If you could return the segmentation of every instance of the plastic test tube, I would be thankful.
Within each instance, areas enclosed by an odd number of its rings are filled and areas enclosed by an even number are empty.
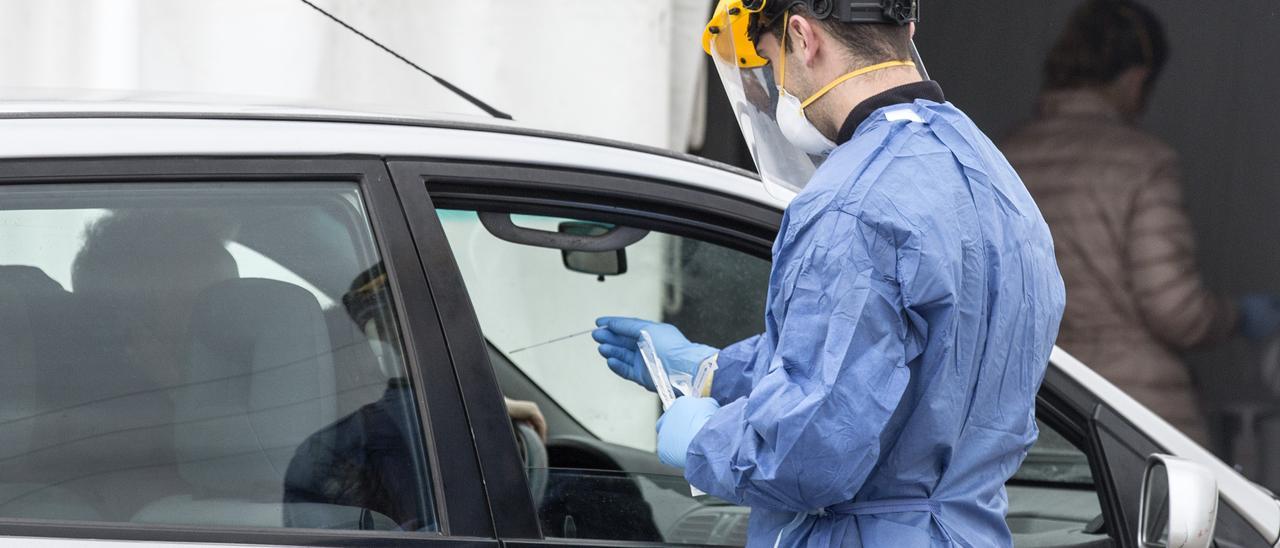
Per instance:
[[[715,372],[718,367],[718,362],[713,361],[710,363],[705,363],[699,367],[697,374],[692,383],[692,395],[703,397],[703,391],[706,387],[707,382],[710,375]]]
[[[664,367],[654,348],[651,336],[647,331],[641,329],[638,345],[639,350],[662,403],[664,411],[669,409],[675,399],[675,395]]]
[[[638,348],[654,383],[657,392],[662,402],[664,411],[670,408],[675,399],[671,383],[664,367],[654,348],[651,336],[647,331],[641,329],[638,344]],[[691,485],[690,488],[692,496],[697,497],[705,495],[702,491]]]

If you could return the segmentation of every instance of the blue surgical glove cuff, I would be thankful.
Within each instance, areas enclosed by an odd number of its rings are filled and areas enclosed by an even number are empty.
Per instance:
[[[676,399],[672,405],[657,421],[658,441],[658,457],[664,464],[683,469],[685,466],[687,453],[694,438],[720,407],[714,399],[687,396]]]

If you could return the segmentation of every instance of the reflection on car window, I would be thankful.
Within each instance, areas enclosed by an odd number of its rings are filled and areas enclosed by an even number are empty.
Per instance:
[[[473,211],[440,211],[440,216],[486,337],[566,411],[603,440],[651,452],[656,444],[654,427],[660,408],[657,398],[609,372],[589,335],[598,316],[626,315],[675,323],[692,339],[723,346],[762,332],[770,262],[741,252],[687,238],[655,232],[625,249],[627,271],[622,275],[602,277],[570,270],[560,251],[505,242],[486,231]],[[513,219],[519,226],[554,232],[566,219],[517,214]]]
[[[335,304],[333,299],[300,276],[271,259],[252,249],[234,241],[228,241],[225,247],[236,262],[241,277],[252,278],[264,278],[282,281],[301,287],[311,293],[317,300],[323,308],[330,308]]]
[[[437,530],[413,391],[409,390],[392,302],[357,189],[351,184],[243,184],[227,185],[53,185],[5,187],[0,214],[0,341],[7,376],[0,393],[0,517],[224,527]]]

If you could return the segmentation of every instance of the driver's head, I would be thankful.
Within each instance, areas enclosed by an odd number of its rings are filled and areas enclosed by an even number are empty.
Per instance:
[[[352,321],[364,334],[378,361],[379,367],[387,377],[403,376],[402,349],[395,323],[390,286],[384,265],[380,262],[359,274],[351,283],[348,291],[342,297],[343,305]]]
[[[388,280],[383,263],[379,263],[362,272],[352,281],[348,290],[342,297],[343,305],[354,324],[372,338],[384,339],[393,326],[387,325],[391,314]]]
[[[1077,9],[1050,52],[1044,68],[1044,87],[1049,90],[1091,89],[1102,92],[1125,117],[1132,119],[1140,115],[1169,56],[1167,40],[1161,22],[1150,9],[1134,1],[1088,0]]]

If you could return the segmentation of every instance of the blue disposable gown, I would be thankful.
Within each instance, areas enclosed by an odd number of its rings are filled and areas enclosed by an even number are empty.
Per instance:
[[[695,486],[720,498],[752,508],[749,546],[793,546],[1011,546],[1004,482],[1016,471],[1037,435],[1033,406],[1059,326],[1065,297],[1047,224],[1021,181],[999,151],[962,112],[950,105],[920,100],[875,111],[849,141],[835,150],[787,210],[774,250],[764,334],[722,350],[712,392],[722,406],[693,440],[687,456],[686,478]]]

